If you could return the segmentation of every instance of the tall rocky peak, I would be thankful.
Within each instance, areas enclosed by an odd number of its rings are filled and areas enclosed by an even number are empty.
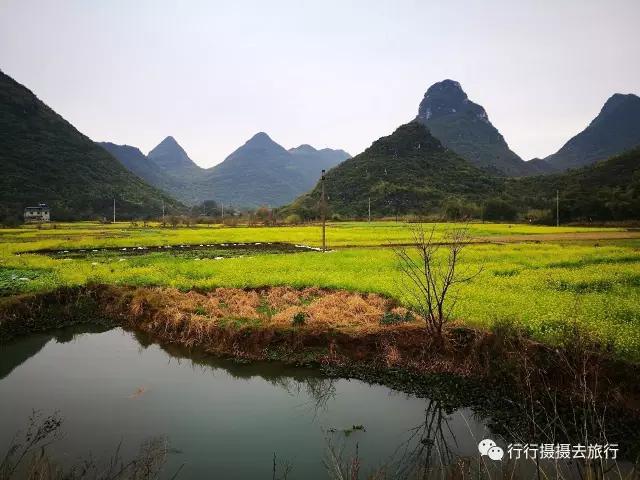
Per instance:
[[[420,103],[416,120],[426,126],[445,146],[476,166],[486,169],[500,175],[521,176],[532,173],[530,166],[511,150],[501,134],[491,123],[484,108],[470,100],[458,81],[448,79],[434,84],[428,89]]]
[[[452,114],[470,114],[487,123],[488,123],[487,115],[483,107],[472,102],[462,88],[459,82],[447,79],[433,84],[427,91],[419,106],[419,110],[417,119],[424,123],[433,118],[437,118]]]

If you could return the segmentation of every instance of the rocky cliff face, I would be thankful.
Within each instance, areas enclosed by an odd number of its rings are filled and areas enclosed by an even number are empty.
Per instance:
[[[434,136],[446,146],[471,163],[497,174],[512,176],[522,176],[534,173],[530,166],[511,150],[498,130],[492,125],[484,108],[468,99],[459,82],[447,79],[430,86],[420,104],[416,120],[427,126]]]

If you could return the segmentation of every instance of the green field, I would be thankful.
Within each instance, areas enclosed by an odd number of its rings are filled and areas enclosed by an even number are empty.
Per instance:
[[[30,227],[0,230],[0,291],[4,295],[53,289],[61,285],[72,286],[90,282],[129,285],[164,285],[186,290],[195,287],[208,289],[220,286],[251,287],[270,285],[315,286],[381,293],[408,302],[408,297],[399,285],[402,279],[394,252],[388,245],[411,242],[410,226],[404,223],[375,222],[329,224],[327,231],[328,244],[335,249],[326,253],[258,254],[235,258],[198,258],[196,254],[176,257],[171,251],[157,251],[135,256],[87,252],[87,258],[57,258],[24,252],[46,249],[98,249],[102,247],[125,247],[244,242],[285,242],[319,246],[320,232],[319,226],[279,227],[238,227],[200,226],[189,228],[134,227],[127,224],[103,225],[84,223],[58,225],[55,229]],[[483,270],[471,283],[460,287],[454,314],[458,320],[474,326],[489,327],[496,321],[509,321],[528,330],[534,338],[555,344],[575,325],[591,333],[622,357],[640,361],[640,238],[635,234],[613,229],[573,227],[540,227],[527,225],[471,224],[469,230],[477,243],[465,249],[465,262],[472,267],[482,266]],[[451,224],[437,227],[440,237]]]

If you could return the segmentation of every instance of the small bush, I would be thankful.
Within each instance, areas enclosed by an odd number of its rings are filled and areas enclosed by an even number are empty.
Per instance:
[[[198,315],[204,316],[207,315],[207,310],[202,305],[198,305],[194,310],[194,313]]]
[[[256,306],[256,311],[261,314],[266,316],[269,320],[270,319],[277,313],[277,309],[273,308],[266,300],[262,299],[260,304],[257,308]]]
[[[287,216],[284,220],[285,223],[291,225],[296,225],[301,223],[302,221],[300,215],[296,214],[292,214]]]
[[[381,325],[391,325],[410,322],[414,321],[415,319],[414,315],[410,311],[406,311],[404,315],[395,312],[389,311],[383,314],[380,321]]]
[[[520,325],[516,319],[512,317],[495,317],[491,323],[490,330],[495,336],[503,341],[507,340],[512,341],[520,337],[530,337],[532,333],[529,327],[525,325]]]
[[[301,326],[305,324],[308,316],[305,312],[298,312],[293,316],[292,323],[295,326]]]

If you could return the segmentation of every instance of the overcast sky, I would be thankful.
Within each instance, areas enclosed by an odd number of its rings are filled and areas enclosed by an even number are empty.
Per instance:
[[[446,78],[458,80],[471,99],[484,107],[513,150],[525,159],[548,156],[589,123],[612,93],[640,93],[640,0],[434,1],[388,0],[248,1],[0,0],[0,69],[31,89],[45,102],[92,139],[137,145],[145,153],[168,135],[173,135],[197,164],[213,166],[258,131],[265,131],[276,141],[288,148],[307,142],[317,147],[344,148],[354,155],[416,115],[419,103],[430,84]]]

